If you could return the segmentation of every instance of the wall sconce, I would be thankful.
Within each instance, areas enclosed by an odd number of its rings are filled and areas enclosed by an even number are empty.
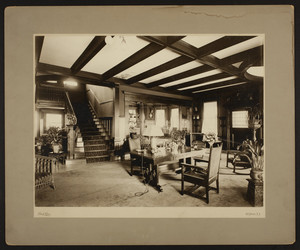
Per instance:
[[[76,86],[79,84],[77,82],[73,81],[64,81],[64,84],[70,86]]]

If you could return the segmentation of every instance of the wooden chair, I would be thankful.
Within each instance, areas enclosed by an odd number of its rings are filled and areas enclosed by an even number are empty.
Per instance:
[[[140,138],[129,138],[129,146],[130,152],[141,149],[141,145]],[[142,172],[143,172],[142,166],[142,162],[141,162],[140,158],[136,158],[134,155],[130,154],[131,164],[131,175],[133,175],[133,167],[136,166],[140,167]]]
[[[209,203],[209,190],[212,189],[216,190],[219,194],[219,171],[220,161],[222,149],[222,142],[219,146],[215,147],[211,147],[210,150],[209,160],[200,160],[206,163],[207,167],[192,165],[190,164],[180,163],[181,167],[181,194],[184,195],[184,182],[188,182],[200,186],[204,186],[206,190],[206,202]],[[216,182],[216,188],[209,186],[215,182]]]
[[[249,159],[251,156],[247,152],[239,150],[227,150],[227,156],[226,167],[230,167],[228,165],[228,163],[231,163],[233,167],[233,172],[236,173],[236,169],[239,168],[245,169],[247,168],[251,168],[251,163]]]
[[[35,158],[35,186],[36,188],[40,188],[48,185],[54,189],[55,189],[54,180],[52,173],[53,173],[53,169],[58,162],[55,158],[38,155],[36,155]]]

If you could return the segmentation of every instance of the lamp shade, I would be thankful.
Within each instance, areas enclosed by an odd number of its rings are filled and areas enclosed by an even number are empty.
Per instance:
[[[161,128],[157,126],[153,125],[148,125],[150,126],[146,126],[148,127],[144,129],[143,134],[145,136],[153,136],[151,137],[158,136],[164,136],[164,135]]]

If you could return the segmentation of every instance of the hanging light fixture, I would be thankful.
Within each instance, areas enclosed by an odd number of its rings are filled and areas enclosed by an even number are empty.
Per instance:
[[[105,43],[108,45],[112,45],[113,44],[115,40],[114,41],[114,36],[111,36],[109,35],[105,37]]]

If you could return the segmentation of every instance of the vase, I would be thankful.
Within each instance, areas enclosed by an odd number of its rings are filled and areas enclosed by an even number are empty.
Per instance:
[[[53,149],[54,154],[55,153],[59,153],[59,144],[54,144],[52,145]]]
[[[253,180],[258,181],[263,181],[263,171],[261,170],[257,170],[251,169],[250,174],[250,176]]]

